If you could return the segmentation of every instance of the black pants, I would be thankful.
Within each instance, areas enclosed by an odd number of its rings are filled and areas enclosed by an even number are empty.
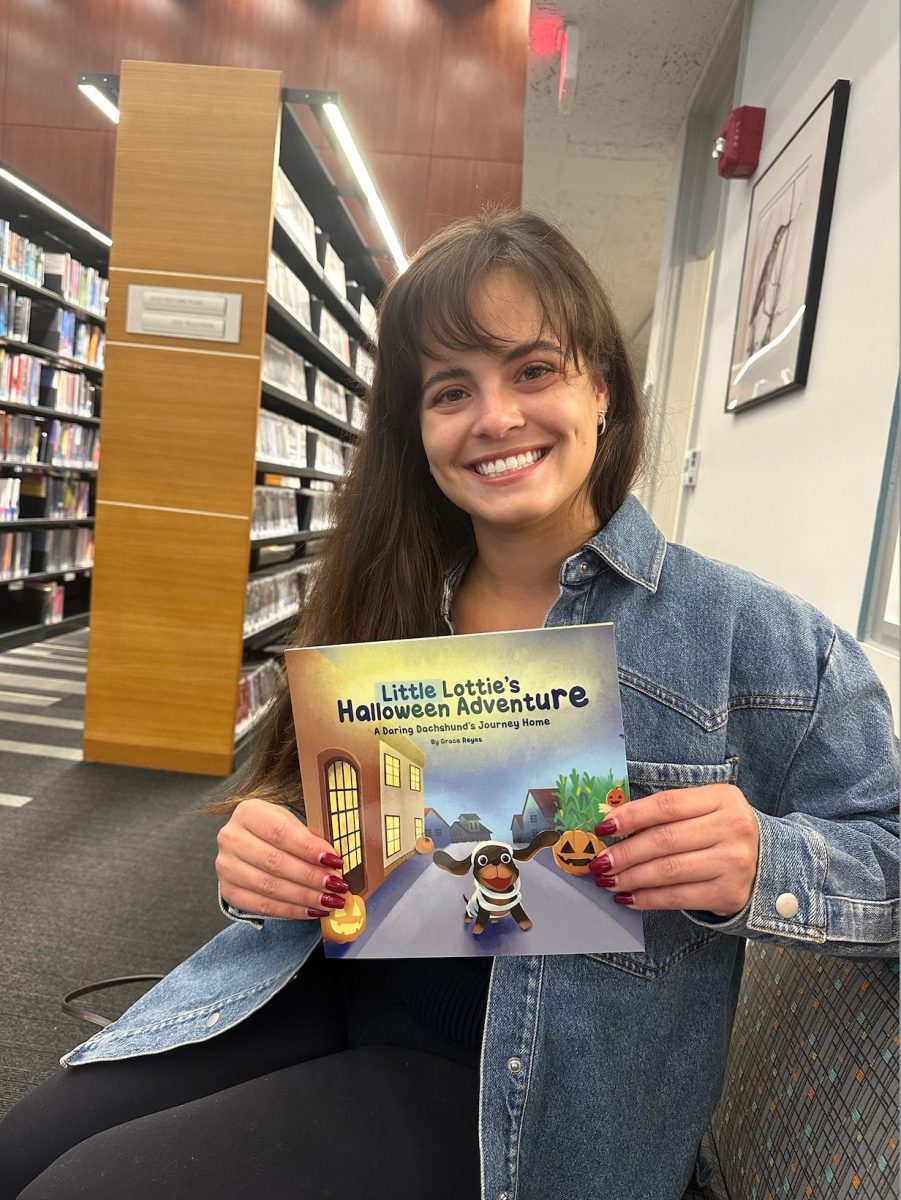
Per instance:
[[[17,1105],[0,1124],[0,1200],[229,1200],[314,1200],[352,1196],[405,1200],[428,1195],[431,1200],[468,1200],[479,1196],[477,1051],[440,1038],[394,1002],[388,983],[390,963],[328,963],[318,952],[294,981],[247,1021],[205,1043],[146,1057],[60,1070]]]

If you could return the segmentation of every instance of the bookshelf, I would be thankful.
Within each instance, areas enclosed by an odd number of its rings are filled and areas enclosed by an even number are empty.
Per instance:
[[[93,564],[93,535],[103,367],[108,239],[13,169],[0,162],[0,652],[87,625]]]
[[[274,643],[286,637],[328,523],[328,497],[341,480],[355,436],[366,420],[365,391],[371,375],[373,311],[384,281],[341,196],[284,95],[281,74],[275,71],[125,61],[121,67],[103,421],[104,453],[97,486],[96,545],[85,717],[85,760],[226,776],[278,678]],[[133,315],[141,287],[147,306],[172,290],[190,294],[191,321],[178,321],[179,335],[151,331]],[[218,311],[240,297],[240,319],[231,341],[219,340]],[[193,336],[214,325],[218,336]]]

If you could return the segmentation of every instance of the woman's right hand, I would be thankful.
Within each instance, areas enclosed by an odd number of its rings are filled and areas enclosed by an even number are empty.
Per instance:
[[[286,808],[278,804],[251,798],[239,802],[227,822],[217,834],[218,850],[215,865],[223,900],[232,907],[258,916],[297,919],[321,918],[344,906],[348,886],[341,877],[342,861],[328,842],[314,834]]]

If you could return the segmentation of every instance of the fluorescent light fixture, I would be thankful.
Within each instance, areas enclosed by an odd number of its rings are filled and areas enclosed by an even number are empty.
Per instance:
[[[323,110],[367,200],[375,220],[398,270],[402,271],[406,268],[408,261],[382,200],[367,169],[343,115],[336,102],[328,101],[322,105]]]
[[[118,108],[94,83],[78,83],[79,90],[99,108],[103,114],[116,124],[120,122],[120,113]]]
[[[80,217],[45,195],[30,184],[15,175],[4,167],[0,167],[0,177],[13,185],[32,198],[36,200],[51,211],[67,220],[92,236],[107,247],[113,245],[110,237],[96,229]]]
[[[118,125],[120,120],[120,112],[118,106],[119,76],[111,74],[80,72],[77,78],[77,86],[80,91],[99,108],[102,113],[114,123]]]

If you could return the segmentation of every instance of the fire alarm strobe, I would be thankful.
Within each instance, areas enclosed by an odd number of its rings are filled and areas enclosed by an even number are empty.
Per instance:
[[[763,107],[743,106],[731,111],[715,144],[713,153],[719,175],[728,178],[747,178],[754,173],[758,165],[766,111]]]

